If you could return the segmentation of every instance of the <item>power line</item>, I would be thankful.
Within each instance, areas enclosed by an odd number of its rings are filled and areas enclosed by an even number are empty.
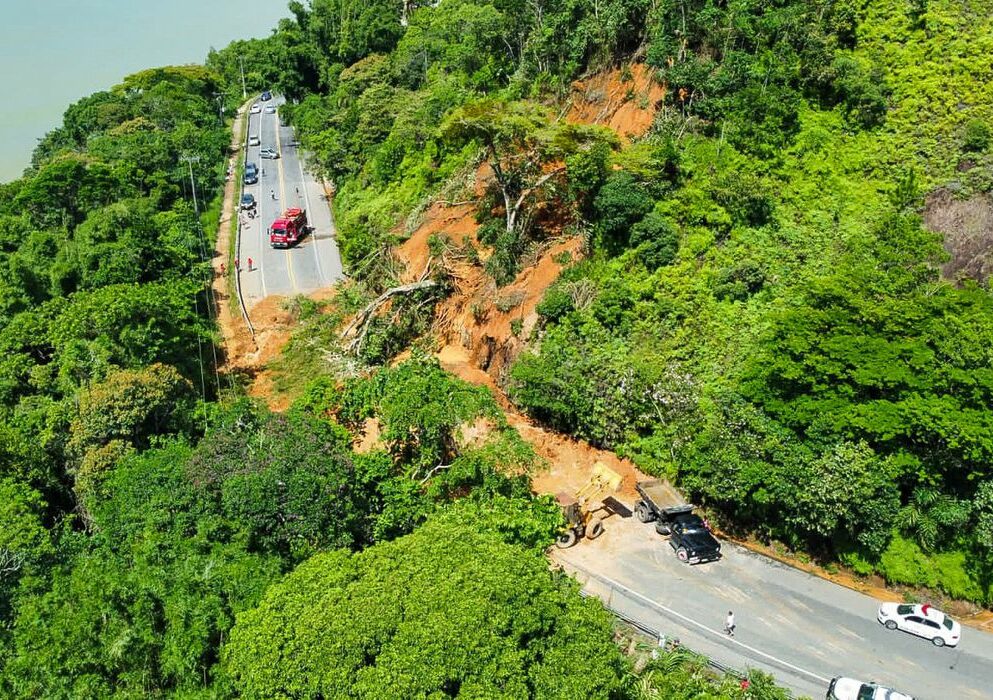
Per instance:
[[[200,251],[201,262],[209,262],[208,252],[204,240],[204,234],[200,218],[195,186],[195,180],[193,170],[193,162],[200,162],[200,156],[185,155],[179,159],[188,164],[190,172],[191,187],[195,212],[195,230]],[[212,279],[208,277],[205,281],[207,296],[207,317],[216,324],[217,320],[214,312],[216,308],[217,301],[214,293]],[[221,393],[221,385],[216,343],[210,343],[213,360],[213,368],[215,376],[215,382],[218,398]],[[229,383],[233,388],[233,379],[229,377]],[[201,342],[198,335],[198,344]],[[205,392],[204,393],[204,401],[206,401]]]

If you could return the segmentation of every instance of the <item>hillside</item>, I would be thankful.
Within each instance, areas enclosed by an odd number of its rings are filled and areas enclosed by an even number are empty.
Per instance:
[[[312,0],[293,4],[270,36],[211,51],[204,65],[150,69],[68,107],[62,125],[42,138],[26,177],[0,188],[0,613],[0,695],[7,697],[269,697],[787,698],[767,673],[746,668],[717,671],[685,648],[645,648],[572,578],[550,567],[546,553],[564,526],[552,494],[578,489],[596,460],[622,473],[619,500],[630,503],[641,475],[665,477],[681,488],[721,531],[860,581],[893,585],[890,596],[945,605],[955,614],[993,606],[993,226],[993,3],[907,0],[649,1]],[[350,279],[308,298],[268,298],[256,306],[257,337],[240,332],[221,265],[236,189],[224,174],[240,140],[238,126],[219,121],[218,103],[234,113],[246,89],[284,95],[278,117],[292,125],[311,168],[333,186],[337,239]],[[751,597],[719,577],[731,569],[696,567],[669,580]],[[987,663],[977,640],[957,682]],[[745,647],[705,622],[696,624],[723,648]],[[654,558],[660,539],[622,524]],[[817,660],[815,689],[823,694],[833,662]],[[574,552],[614,554],[609,536]],[[878,654],[849,654],[870,671]]]
[[[419,39],[407,34],[389,60],[371,55],[342,72],[331,102],[304,101],[296,117],[317,150],[330,143],[352,154],[353,161],[326,150],[340,184],[337,205],[343,247],[363,288],[373,291],[432,272],[447,290],[438,297],[397,300],[371,326],[361,354],[368,362],[385,362],[419,337],[445,352],[447,345],[489,374],[520,408],[551,427],[630,457],[646,472],[670,476],[716,513],[725,527],[848,565],[856,572],[984,603],[990,599],[989,479],[991,303],[985,273],[989,253],[990,115],[987,14],[951,3],[878,2],[858,8],[791,2],[768,12],[752,9],[753,24],[733,23],[723,43],[691,16],[682,43],[673,44],[663,9],[635,51],[641,60],[568,83],[541,101],[508,101],[521,82],[485,98],[448,92],[460,67],[445,63],[407,83],[392,71]],[[360,112],[373,100],[393,119],[391,130],[364,132]],[[450,102],[435,132],[418,117],[444,94]],[[780,56],[757,81],[744,67],[767,49]],[[443,32],[444,22],[425,12],[425,32]],[[307,127],[318,114],[333,114],[320,128]]]

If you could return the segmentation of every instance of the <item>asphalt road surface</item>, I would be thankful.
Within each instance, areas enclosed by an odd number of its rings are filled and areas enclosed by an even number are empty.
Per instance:
[[[824,698],[830,678],[840,675],[876,682],[923,700],[993,698],[993,635],[964,625],[958,648],[937,648],[927,640],[899,631],[888,631],[875,620],[879,601],[724,542],[722,560],[692,566],[680,563],[666,539],[656,534],[652,524],[642,524],[634,517],[611,516],[605,520],[606,533],[596,541],[585,541],[568,550],[555,550],[553,557],[582,582],[586,591],[599,597],[611,607],[667,635],[679,637],[684,645],[736,669],[757,668],[773,674],[779,683],[801,696]],[[737,630],[731,639],[722,630],[727,611],[735,612]]]
[[[278,109],[282,102],[280,97],[258,103],[264,110],[259,114],[248,114],[248,135],[259,135],[261,144],[247,147],[247,160],[256,164],[263,173],[255,185],[242,185],[243,192],[253,194],[258,202],[255,217],[250,219],[244,212],[238,212],[241,226],[240,267],[242,293],[248,309],[266,296],[306,294],[331,285],[345,277],[335,238],[336,233],[332,214],[321,184],[306,170],[302,154],[297,151],[292,127],[280,125],[279,113],[266,113],[264,109],[270,105]],[[288,207],[305,208],[313,232],[291,248],[275,249],[270,246],[267,231],[272,222]],[[260,149],[273,148],[281,155],[278,159],[260,159]],[[248,266],[248,259],[252,259],[252,270]]]

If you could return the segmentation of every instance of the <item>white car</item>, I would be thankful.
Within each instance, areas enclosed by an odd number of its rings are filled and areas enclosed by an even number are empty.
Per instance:
[[[265,113],[270,114],[272,114],[276,112],[276,107],[272,105],[269,105],[265,107]]]
[[[250,110],[250,114],[257,114],[262,112],[262,106],[256,103],[251,106]]]
[[[928,604],[920,605],[885,603],[880,606],[877,616],[878,621],[890,630],[899,629],[931,640],[935,646],[957,646],[960,640],[961,628],[959,623]]]
[[[260,139],[258,135],[254,134],[249,136],[248,143],[249,146],[260,146]]]
[[[826,696],[827,700],[914,700],[911,696],[886,688],[870,682],[864,682],[844,677],[835,677],[830,683]]]

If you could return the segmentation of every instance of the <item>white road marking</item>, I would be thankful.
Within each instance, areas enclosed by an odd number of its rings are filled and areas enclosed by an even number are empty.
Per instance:
[[[709,634],[721,639],[727,643],[736,645],[752,653],[795,671],[821,683],[829,683],[830,679],[795,665],[730,637],[723,632],[709,627],[693,619],[655,601],[608,577],[586,571],[587,575],[593,578],[599,579],[635,598],[639,599],[651,606],[661,610]],[[575,564],[569,563],[569,566],[580,568]]]

